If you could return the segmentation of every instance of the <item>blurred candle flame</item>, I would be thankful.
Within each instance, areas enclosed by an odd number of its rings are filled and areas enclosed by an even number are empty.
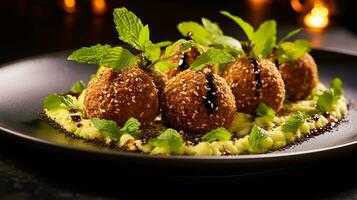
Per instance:
[[[63,6],[64,10],[68,13],[74,13],[76,9],[76,0],[63,0]]]
[[[327,27],[329,23],[329,10],[327,6],[321,1],[314,1],[313,4],[313,6],[310,12],[309,12],[304,16],[303,21],[306,26],[313,29],[317,31],[321,30]]]
[[[106,13],[107,9],[107,5],[105,1],[106,0],[91,0],[91,4],[92,12],[97,15],[101,15],[105,13]]]

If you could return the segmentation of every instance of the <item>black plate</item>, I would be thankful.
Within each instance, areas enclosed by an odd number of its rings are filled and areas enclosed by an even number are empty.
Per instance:
[[[163,156],[152,156],[135,153],[120,152],[100,147],[64,136],[39,119],[39,114],[41,110],[41,104],[43,97],[50,93],[63,93],[76,81],[80,79],[88,81],[89,76],[96,71],[96,67],[66,61],[67,52],[58,53],[35,57],[0,66],[0,128],[2,134],[13,136],[15,140],[20,140],[28,144],[50,150],[68,153],[68,157],[76,155],[91,157],[95,159],[103,159],[121,163],[150,166],[154,168],[161,166],[167,169],[180,167],[183,174],[194,171],[194,174],[225,175],[243,175],[260,173],[283,168],[296,164],[328,157],[335,156],[357,149],[357,112],[352,105],[347,118],[348,122],[341,124],[337,130],[313,138],[301,144],[282,151],[259,155],[249,155],[222,157]],[[312,53],[319,67],[321,80],[326,83],[337,75],[343,79],[345,93],[348,100],[357,101],[357,91],[355,87],[357,83],[357,56],[323,50],[314,50]]]

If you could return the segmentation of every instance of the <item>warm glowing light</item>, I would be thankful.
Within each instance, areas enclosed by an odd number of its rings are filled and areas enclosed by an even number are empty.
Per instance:
[[[93,13],[99,15],[104,14],[107,10],[107,6],[105,0],[91,0],[91,5]]]
[[[249,0],[249,3],[253,6],[264,6],[270,3],[272,1],[270,0]]]
[[[63,0],[63,4],[64,8],[67,13],[74,13],[76,9],[76,0]]]
[[[325,4],[320,1],[315,1],[313,5],[312,10],[304,16],[303,20],[305,25],[308,27],[316,30],[320,30],[327,27],[329,23],[329,12],[328,8]]]
[[[304,10],[304,6],[301,4],[300,0],[291,0],[290,2],[291,6],[293,9],[295,11],[300,13],[301,12]]]

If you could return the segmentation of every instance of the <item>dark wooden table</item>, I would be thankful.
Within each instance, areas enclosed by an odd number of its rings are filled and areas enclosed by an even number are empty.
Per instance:
[[[0,199],[131,199],[146,198],[151,199],[214,198],[221,199],[225,196],[232,196],[236,199],[244,198],[255,199],[259,197],[267,199],[273,198],[282,199],[357,199],[357,176],[356,151],[338,158],[309,163],[302,166],[293,166],[283,171],[251,177],[198,178],[176,177],[168,177],[158,173],[159,169],[154,170],[137,167],[133,170],[120,165],[96,160],[77,157],[55,152],[49,152],[17,141],[13,138],[9,138],[0,133]],[[74,48],[84,45],[91,45],[99,42],[117,44],[116,34],[112,22],[111,15],[96,17],[85,13],[72,15],[67,15],[58,10],[48,12],[45,5],[43,13],[29,10],[17,13],[12,10],[4,10],[0,15],[2,27],[0,33],[0,64],[16,59],[39,54]],[[189,4],[187,0],[180,3],[158,3],[149,7],[136,1],[128,2],[122,3],[136,11],[150,26],[155,41],[171,39],[180,37],[174,26],[182,20],[197,20],[203,15],[221,21],[227,33],[242,38],[241,32],[235,30],[221,17],[213,13],[221,9],[232,10],[232,6],[240,7],[245,4],[230,1],[226,4],[217,3],[204,7],[201,3]],[[357,40],[356,36],[343,27],[334,27],[323,33],[314,33],[304,32],[301,36],[315,40],[315,47],[334,48],[357,52]],[[279,14],[275,13],[271,16],[282,21],[282,28],[280,34],[286,33],[291,27],[286,25],[295,23],[296,14],[292,14],[288,10]],[[197,9],[204,14],[196,14]],[[284,21],[284,16],[289,19]]]

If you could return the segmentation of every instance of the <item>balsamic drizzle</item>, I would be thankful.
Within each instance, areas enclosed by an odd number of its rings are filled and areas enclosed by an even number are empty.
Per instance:
[[[75,122],[80,122],[81,118],[79,115],[71,115],[71,120]]]
[[[216,95],[217,90],[218,90],[216,85],[214,81],[214,77],[212,72],[207,72],[205,75],[205,76],[209,90],[207,92],[206,99],[204,99],[204,104],[209,114],[215,113],[217,112],[219,107],[218,106]]]
[[[189,68],[188,60],[188,56],[187,53],[185,53],[181,55],[180,59],[178,64],[180,65],[178,67],[180,71],[183,71]]]
[[[253,72],[254,70],[256,84],[255,87],[256,85],[255,97],[260,97],[260,88],[263,86],[261,78],[261,71],[258,63],[256,59],[251,58],[250,60],[251,64],[252,68],[253,66]]]

